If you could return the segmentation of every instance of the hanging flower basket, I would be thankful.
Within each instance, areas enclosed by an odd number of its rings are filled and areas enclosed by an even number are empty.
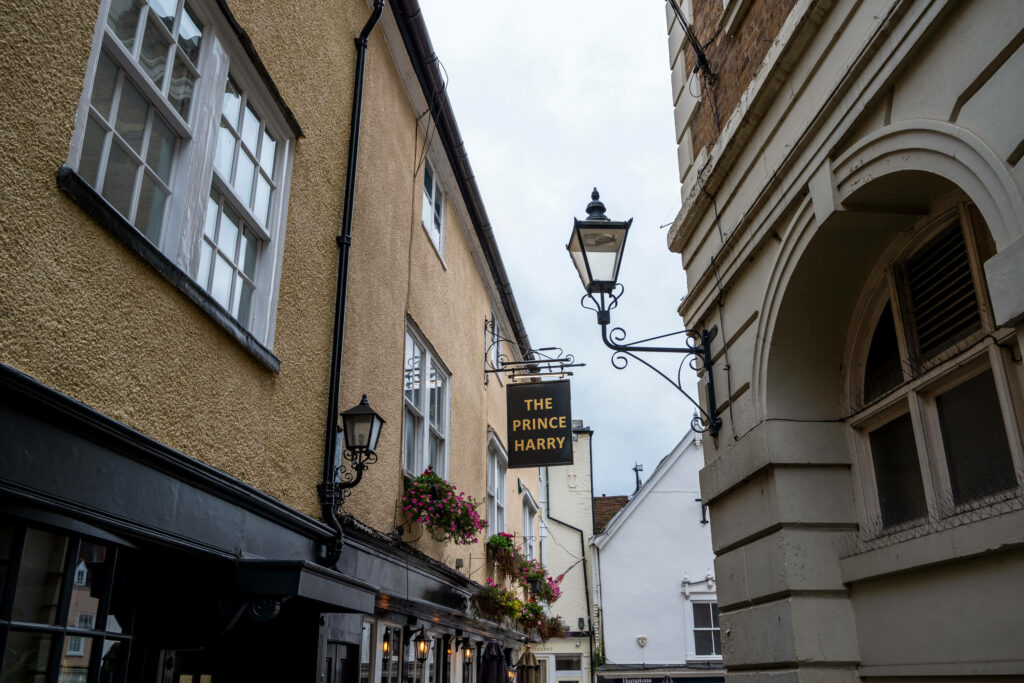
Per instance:
[[[479,503],[433,472],[429,466],[424,472],[409,483],[401,501],[403,509],[413,521],[423,524],[434,540],[444,543],[449,542],[461,545],[478,542],[477,535],[487,524],[476,511]]]
[[[523,630],[533,629],[539,629],[546,618],[542,606],[531,598],[525,602],[521,603],[521,607],[516,617],[516,621]]]
[[[540,623],[538,627],[539,637],[544,641],[554,638],[559,638],[566,637],[568,633],[568,628],[558,615],[553,617],[545,617]]]
[[[523,603],[512,589],[502,588],[488,578],[486,585],[470,599],[475,612],[479,616],[493,620],[499,620],[503,618],[516,619],[522,611]]]
[[[547,571],[539,561],[535,560],[521,562],[519,569],[518,578],[521,584],[528,590],[530,597],[540,602],[549,604],[557,600],[561,593],[558,583],[552,578],[547,575]]]
[[[507,577],[517,577],[523,559],[520,552],[514,543],[514,535],[502,532],[488,538],[487,547],[494,562]]]

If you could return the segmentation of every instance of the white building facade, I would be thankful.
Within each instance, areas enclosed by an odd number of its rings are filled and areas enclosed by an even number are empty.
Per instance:
[[[719,681],[723,680],[721,634],[718,617],[718,603],[710,527],[700,497],[698,477],[703,461],[700,436],[690,431],[660,463],[649,479],[593,541],[596,602],[599,607],[604,663],[597,672],[601,682],[648,680],[658,683],[666,676],[677,679]]]

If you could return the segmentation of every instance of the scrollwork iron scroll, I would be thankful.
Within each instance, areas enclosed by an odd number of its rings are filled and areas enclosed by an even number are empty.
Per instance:
[[[610,311],[617,307],[625,288],[618,282],[611,293],[585,294],[581,300],[581,306],[596,313],[602,332],[602,342],[612,350],[611,363],[617,369],[624,369],[628,366],[630,359],[634,359],[654,372],[675,388],[695,406],[698,411],[689,424],[695,432],[708,432],[715,438],[723,424],[715,403],[714,379],[711,371],[713,361],[710,346],[717,333],[717,326],[707,330],[681,330],[630,342],[626,341],[627,333],[621,326],[610,329]],[[705,410],[683,387],[682,374],[684,367],[705,374],[709,410]],[[641,353],[679,353],[688,356],[681,359],[673,378],[637,354]],[[682,344],[678,346],[661,346],[654,343],[683,336]]]

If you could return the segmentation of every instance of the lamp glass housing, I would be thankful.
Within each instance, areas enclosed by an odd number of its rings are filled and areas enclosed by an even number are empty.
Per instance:
[[[365,393],[359,404],[341,414],[343,425],[345,446],[347,450],[354,452],[364,452],[375,453],[382,426],[385,421],[370,407]]]
[[[589,220],[581,221],[576,219],[567,247],[584,286],[588,293],[610,293],[616,284],[627,234],[632,221]]]
[[[381,645],[382,658],[384,662],[389,662],[391,655],[391,632],[389,628],[385,628]]]
[[[414,639],[415,657],[418,662],[423,663],[428,659],[430,650],[430,640],[421,629],[418,635]]]
[[[463,645],[463,659],[464,663],[468,665],[472,662],[475,649],[474,648],[471,642],[467,640]]]

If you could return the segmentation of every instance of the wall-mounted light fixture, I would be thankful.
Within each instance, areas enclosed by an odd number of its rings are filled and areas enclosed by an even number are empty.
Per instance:
[[[596,188],[586,209],[588,216],[585,220],[574,219],[574,225],[567,247],[587,294],[580,299],[583,307],[596,312],[604,344],[613,350],[612,365],[618,369],[625,368],[630,358],[641,362],[671,384],[697,407],[698,413],[691,421],[691,427],[697,432],[709,431],[712,436],[718,435],[722,422],[717,412],[712,371],[712,358],[710,343],[717,333],[717,326],[707,330],[683,330],[632,342],[625,343],[626,332],[620,326],[608,331],[611,310],[616,308],[625,288],[618,280],[624,247],[632,219],[625,221],[612,221],[605,214],[605,207]],[[705,370],[709,408],[706,412],[682,387],[682,370],[687,361],[690,368],[696,371]],[[637,355],[637,353],[679,353],[688,355],[689,359],[681,361],[674,380]],[[676,347],[651,346],[647,344],[682,334],[685,339],[684,345]]]
[[[421,628],[413,640],[414,649],[415,653],[415,657],[418,662],[423,663],[428,659],[430,651],[430,638],[426,636],[424,628]]]
[[[392,652],[391,649],[391,629],[386,627],[383,633],[381,648],[382,659],[384,666],[388,665],[390,661]]]
[[[473,644],[469,639],[464,639],[461,646],[463,658],[463,663],[465,667],[471,666],[474,654],[475,654],[475,648]]]

